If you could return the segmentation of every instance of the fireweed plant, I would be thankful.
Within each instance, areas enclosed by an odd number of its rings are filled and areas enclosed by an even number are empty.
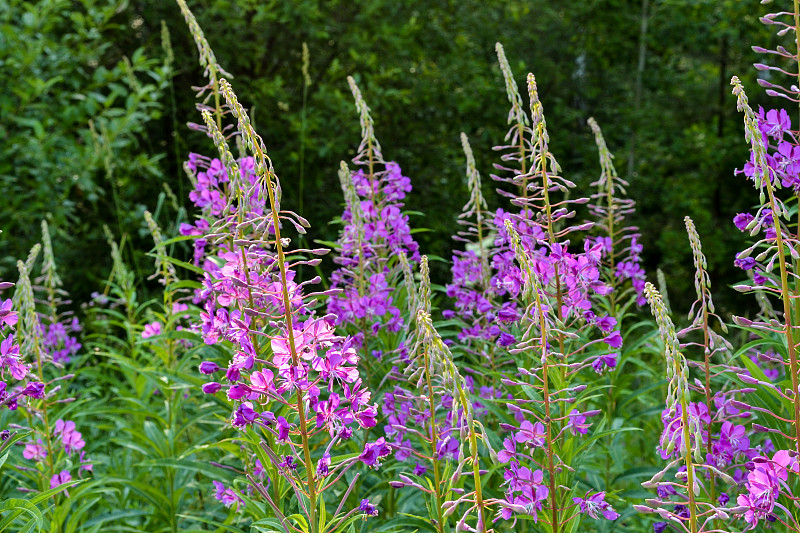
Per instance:
[[[357,371],[358,357],[354,339],[337,335],[334,329],[335,316],[316,314],[318,293],[303,293],[318,278],[299,284],[294,282],[293,268],[301,264],[314,266],[319,260],[306,260],[297,254],[323,255],[324,250],[289,250],[289,238],[282,237],[281,225],[287,223],[301,229],[304,219],[280,209],[280,185],[260,137],[254,131],[247,114],[224,78],[219,85],[248,149],[254,153],[258,192],[268,195],[268,214],[245,219],[243,201],[249,185],[242,182],[226,141],[207,110],[202,115],[226,165],[234,176],[231,185],[240,206],[236,222],[229,224],[231,247],[226,265],[209,285],[208,301],[216,301],[215,319],[227,303],[239,313],[228,313],[230,324],[212,320],[209,312],[203,324],[205,342],[229,341],[235,350],[226,375],[226,396],[235,404],[231,423],[246,434],[245,442],[272,474],[273,492],[272,496],[254,468],[245,472],[252,488],[271,508],[280,527],[320,532],[341,530],[358,516],[378,514],[366,498],[358,507],[345,507],[346,500],[359,475],[350,475],[334,512],[328,512],[323,494],[336,485],[357,463],[376,468],[391,451],[382,439],[365,445],[360,455],[350,453],[349,441],[356,428],[374,427],[377,408],[369,403],[371,393],[364,387]],[[243,238],[244,230],[252,228],[262,234],[260,240]],[[294,498],[288,503],[276,479],[280,477]],[[222,386],[214,381],[203,389],[212,394]]]
[[[739,400],[754,389],[738,387],[731,375],[744,370],[730,364],[731,344],[712,328],[717,325],[724,334],[728,328],[715,312],[710,290],[710,280],[698,233],[691,219],[685,216],[685,223],[694,260],[697,298],[690,311],[688,327],[677,333],[662,297],[650,284],[646,292],[661,332],[669,382],[666,407],[661,416],[663,426],[658,449],[661,459],[671,461],[643,486],[657,489],[657,498],[647,500],[647,506],[640,506],[639,510],[657,512],[664,521],[654,523],[655,531],[665,530],[669,524],[689,532],[720,530],[723,525],[730,526],[733,512],[725,506],[740,493],[741,466],[761,452],[762,447],[751,441],[752,431],[743,424],[750,417],[749,408]],[[686,359],[684,353],[698,352],[698,360]],[[689,374],[691,367],[697,368],[698,377],[691,381]],[[676,482],[663,480],[667,474],[675,476]],[[699,401],[692,401],[691,392],[696,394]],[[684,338],[687,342],[679,343],[678,338]]]
[[[579,491],[573,477],[587,451],[603,432],[588,434],[592,418],[601,411],[588,408],[598,390],[592,382],[573,383],[582,371],[590,371],[597,360],[617,360],[608,350],[621,348],[622,340],[614,318],[592,313],[592,298],[608,295],[613,288],[600,279],[599,265],[602,245],[587,241],[581,252],[569,253],[569,234],[590,229],[591,223],[568,225],[575,215],[570,206],[587,202],[583,199],[570,199],[567,193],[575,185],[560,175],[560,168],[549,148],[549,135],[533,75],[528,76],[531,118],[527,118],[500,44],[497,49],[512,107],[510,117],[511,126],[503,159],[520,167],[497,167],[511,174],[510,178],[494,178],[514,186],[520,192],[504,192],[518,212],[510,213],[499,210],[494,220],[497,227],[493,259],[496,273],[491,281],[499,296],[509,300],[498,313],[499,336],[517,368],[516,374],[503,380],[511,399],[505,404],[517,423],[499,425],[507,433],[496,459],[505,465],[505,497],[495,499],[499,519],[533,521],[541,531],[570,531],[577,527],[582,515],[613,520],[619,516],[605,499],[605,492]],[[599,331],[600,338],[590,339],[590,330]]]
[[[344,226],[336,248],[337,253],[334,261],[340,266],[331,275],[331,288],[341,289],[327,300],[327,312],[337,317],[336,326],[347,325],[363,356],[381,359],[387,354],[390,358],[399,352],[400,358],[407,358],[405,343],[395,335],[406,330],[396,289],[399,273],[398,254],[405,254],[412,264],[419,261],[418,244],[414,241],[409,224],[409,216],[402,211],[405,195],[412,190],[410,178],[403,176],[398,163],[384,161],[380,145],[374,133],[374,124],[369,108],[353,77],[347,77],[360,119],[362,138],[353,162],[359,169],[353,172],[342,164],[339,177],[345,198],[345,210],[342,216]]]
[[[230,153],[228,129],[219,127],[220,116],[200,106],[207,132],[217,145],[227,196],[211,213],[217,218],[209,223],[208,237],[217,257],[207,257],[203,285],[197,296],[204,309],[197,327],[207,345],[221,344],[230,357],[223,383],[211,380],[202,387],[205,394],[224,394],[231,403],[231,424],[241,432],[239,440],[246,452],[243,472],[250,488],[245,494],[217,484],[217,498],[232,507],[254,499],[266,505],[258,523],[286,530],[324,532],[344,530],[357,517],[377,515],[377,509],[366,497],[354,506],[347,501],[360,475],[352,470],[357,465],[377,468],[390,451],[384,440],[355,444],[355,429],[375,427],[378,407],[369,403],[371,395],[358,376],[358,341],[335,333],[336,315],[319,313],[319,298],[339,292],[335,290],[314,293],[310,290],[319,278],[300,283],[293,281],[298,265],[315,266],[320,260],[303,258],[325,254],[328,250],[290,249],[287,226],[303,234],[308,223],[296,213],[281,210],[281,187],[262,141],[226,80],[212,80],[211,91],[218,91],[236,122],[244,146],[250,151],[254,178],[250,180]],[[211,360],[200,364],[200,372],[211,376],[224,370]],[[260,506],[247,504],[246,508],[258,516]]]
[[[794,506],[798,468],[797,458],[800,447],[800,403],[793,391],[798,390],[797,334],[797,249],[797,235],[791,228],[791,219],[795,215],[778,193],[781,188],[791,186],[791,177],[796,171],[781,158],[769,153],[771,139],[779,139],[779,146],[786,144],[782,130],[792,127],[786,113],[755,113],[749,105],[747,97],[738,78],[734,77],[732,83],[738,109],[744,113],[745,135],[751,146],[751,159],[743,170],[759,192],[759,204],[755,214],[738,214],[734,221],[738,228],[760,238],[752,245],[737,255],[736,264],[746,270],[753,270],[753,282],[736,288],[745,291],[756,291],[779,299],[783,312],[768,312],[755,321],[737,317],[736,322],[744,329],[759,338],[745,347],[759,347],[759,355],[783,366],[786,378],[777,387],[758,365],[745,355],[740,359],[748,368],[738,376],[745,384],[758,389],[748,406],[758,418],[752,427],[757,433],[768,433],[771,445],[751,460],[744,485],[744,492],[737,497],[737,509],[749,529],[755,528],[762,521],[782,523],[788,530],[800,530]],[[795,190],[789,202],[796,203],[796,194]],[[768,355],[766,348],[771,348],[773,355]]]
[[[395,453],[395,459],[402,460],[413,456],[414,469],[400,473],[390,486],[405,491],[416,489],[431,497],[427,504],[430,526],[437,531],[448,531],[454,519],[457,531],[487,531],[488,506],[483,493],[482,485],[478,441],[487,442],[484,426],[474,417],[473,402],[465,379],[461,376],[452,354],[430,319],[431,291],[427,258],[423,255],[421,263],[421,277],[419,290],[413,299],[416,309],[416,327],[411,336],[413,347],[405,372],[409,390],[396,387],[387,397],[388,424],[385,429],[388,435],[402,434],[406,438]],[[409,280],[409,290],[414,290],[414,280]]]

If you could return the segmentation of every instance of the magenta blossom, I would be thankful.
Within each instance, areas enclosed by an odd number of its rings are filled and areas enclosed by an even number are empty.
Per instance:
[[[141,334],[142,338],[147,338],[158,335],[162,334],[162,328],[160,322],[153,322],[145,325],[144,330]]]
[[[615,520],[620,516],[605,500],[605,492],[599,492],[585,498],[585,499],[577,497],[573,498],[573,501],[580,506],[580,513],[587,514],[594,519],[598,519],[600,513],[606,520]]]

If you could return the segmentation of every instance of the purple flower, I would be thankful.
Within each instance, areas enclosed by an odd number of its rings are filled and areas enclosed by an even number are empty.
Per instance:
[[[599,492],[587,497],[586,499],[576,497],[572,500],[580,506],[580,513],[587,514],[594,519],[599,519],[599,512],[606,520],[615,520],[620,516],[605,500],[605,492]]]
[[[756,265],[755,259],[749,256],[741,258],[740,259],[737,254],[737,258],[734,262],[734,265],[746,271],[753,269]]]
[[[295,459],[293,455],[285,455],[283,460],[278,466],[284,469],[293,471],[297,469],[297,464],[295,463]]]
[[[764,109],[759,106],[759,119],[758,124],[761,131],[767,135],[777,140],[782,139],[785,133],[791,131],[791,120],[785,109],[772,109],[764,113]]]
[[[217,500],[222,502],[225,507],[230,507],[235,505],[238,512],[240,505],[244,505],[244,501],[231,489],[226,489],[222,482],[212,480],[216,490],[215,497]]]
[[[44,398],[44,390],[45,386],[44,383],[38,382],[29,382],[25,387],[22,392],[23,395],[33,398],[40,399]]]
[[[379,468],[382,459],[390,455],[391,451],[384,438],[381,437],[373,443],[368,443],[366,444],[362,453],[359,458],[365,465],[371,468]]]
[[[569,420],[567,426],[572,434],[572,435],[583,434],[587,434],[589,428],[591,424],[586,423],[587,418],[585,414],[580,413],[577,409],[573,409],[569,414]]]
[[[527,467],[520,466],[515,460],[507,468],[504,475],[508,488],[505,499],[499,501],[501,508],[501,516],[508,521],[516,512],[532,516],[536,520],[538,511],[542,510],[542,503],[549,496],[549,489],[544,482],[544,477],[541,470],[532,471]]]
[[[68,470],[62,470],[60,473],[53,475],[50,481],[50,488],[53,489],[71,481],[72,477]],[[69,493],[65,489],[65,493],[69,498]]]
[[[209,382],[202,385],[202,391],[206,394],[214,394],[220,390],[221,386],[218,382]]]
[[[603,316],[603,317],[596,319],[595,323],[602,331],[607,333],[610,332],[617,323],[617,321],[614,317],[608,316]]]
[[[498,346],[507,347],[513,345],[517,342],[516,338],[512,335],[505,332],[501,332],[497,342]]]
[[[259,416],[257,412],[253,408],[253,403],[246,401],[239,406],[234,413],[234,417],[232,423],[235,426],[239,428],[243,428],[253,423]]]
[[[530,443],[534,447],[541,447],[545,445],[545,428],[543,424],[539,422],[533,424],[526,420],[521,423],[520,430],[515,435],[515,441],[524,444]]]
[[[201,374],[209,375],[219,370],[219,366],[216,363],[208,361],[203,361],[199,366],[199,370]]]
[[[746,213],[739,213],[734,217],[733,221],[736,227],[740,231],[745,231],[748,224],[755,218],[752,214]]]
[[[369,516],[378,516],[378,511],[376,507],[370,503],[368,499],[363,499],[360,504],[359,511]]]
[[[603,354],[597,357],[592,363],[592,367],[596,373],[601,374],[607,369],[614,369],[617,364],[618,353],[609,353],[607,354]]]
[[[621,347],[623,343],[623,340],[619,331],[617,330],[612,333],[606,337],[602,340],[611,347],[617,349]]]
[[[277,418],[278,440],[279,442],[283,443],[287,441],[289,436],[289,425],[287,421],[282,415]]]
[[[325,452],[318,462],[316,468],[316,472],[318,476],[323,477],[328,475],[329,469],[331,462],[331,456],[329,452]]]
[[[509,438],[504,438],[503,445],[504,449],[498,452],[498,460],[503,463],[507,463],[516,458],[516,440]]]
[[[449,457],[455,460],[458,459],[459,451],[459,440],[451,436],[445,438],[437,443],[437,455],[439,459]]]

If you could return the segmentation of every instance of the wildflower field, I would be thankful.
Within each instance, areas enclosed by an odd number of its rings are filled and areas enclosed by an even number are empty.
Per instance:
[[[2,149],[0,238],[7,253],[0,265],[0,532],[282,532],[286,533],[515,532],[800,532],[800,9],[796,0],[771,13],[749,4],[743,24],[758,19],[770,47],[720,34],[720,43],[760,58],[752,71],[728,73],[719,105],[715,154],[730,149],[738,161],[725,177],[736,200],[716,211],[742,205],[715,228],[708,210],[693,211],[701,185],[681,191],[687,200],[663,208],[682,221],[680,240],[652,236],[636,201],[659,176],[632,172],[638,142],[641,161],[661,157],[644,130],[615,146],[600,113],[573,112],[584,134],[569,138],[569,158],[558,155],[542,81],[498,42],[491,48],[493,84],[508,113],[485,118],[508,132],[486,142],[487,130],[447,131],[443,137],[462,153],[446,161],[460,176],[421,185],[440,205],[429,202],[430,217],[415,205],[417,181],[384,134],[372,90],[332,52],[327,67],[342,74],[338,93],[314,96],[314,48],[296,43],[297,72],[264,73],[264,85],[298,74],[295,115],[287,98],[276,103],[299,134],[299,148],[282,162],[271,148],[273,114],[252,104],[252,97],[221,58],[247,33],[216,43],[193,11],[201,2],[136,3],[137,9],[174,9],[181,25],[163,22],[157,35],[164,57],[156,60],[141,48],[112,67],[100,66],[113,47],[98,36],[124,31],[128,2],[10,1],[0,7],[0,64],[9,88],[0,100]],[[641,14],[633,102],[644,105],[648,26],[671,2],[630,2]],[[352,127],[324,122],[324,101],[346,99]],[[248,12],[256,29],[263,9],[244,2],[215,2],[212,14]],[[286,24],[293,15],[322,18],[322,5],[272,6]],[[177,66],[172,41],[193,43],[194,64]],[[193,101],[181,108],[176,68],[192,79]],[[731,9],[745,3],[685,1],[681,7]],[[646,246],[683,249],[659,264]],[[588,153],[591,179],[569,167]],[[326,208],[338,211],[331,223],[312,224]],[[148,26],[142,10],[127,25],[135,31]],[[164,178],[168,151],[182,168]],[[158,124],[167,124],[171,142],[156,143]],[[735,134],[726,137],[723,117],[735,117]],[[483,104],[460,105],[455,122]],[[615,164],[614,151],[627,154],[628,171]],[[314,37],[335,44],[327,29]],[[47,151],[71,156],[37,158]],[[685,254],[683,269],[670,262]],[[329,149],[349,142],[342,154]]]

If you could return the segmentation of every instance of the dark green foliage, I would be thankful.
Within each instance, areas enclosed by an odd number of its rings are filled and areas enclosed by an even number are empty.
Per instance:
[[[127,2],[42,0],[35,2],[13,0],[0,4],[0,67],[4,89],[0,95],[0,187],[3,197],[0,213],[4,233],[0,241],[0,275],[9,279],[15,259],[21,257],[38,236],[40,219],[47,218],[56,235],[57,251],[65,271],[81,272],[69,285],[84,293],[88,275],[101,275],[107,255],[101,247],[103,222],[126,234],[141,223],[141,211],[152,202],[153,191],[161,191],[160,179],[163,175],[161,155],[169,138],[169,131],[155,129],[157,135],[148,135],[148,129],[161,117],[170,72],[161,59],[153,59],[137,44],[125,40],[141,24],[131,20]],[[97,266],[86,270],[87,259]],[[156,56],[163,55],[158,49],[149,50]]]

